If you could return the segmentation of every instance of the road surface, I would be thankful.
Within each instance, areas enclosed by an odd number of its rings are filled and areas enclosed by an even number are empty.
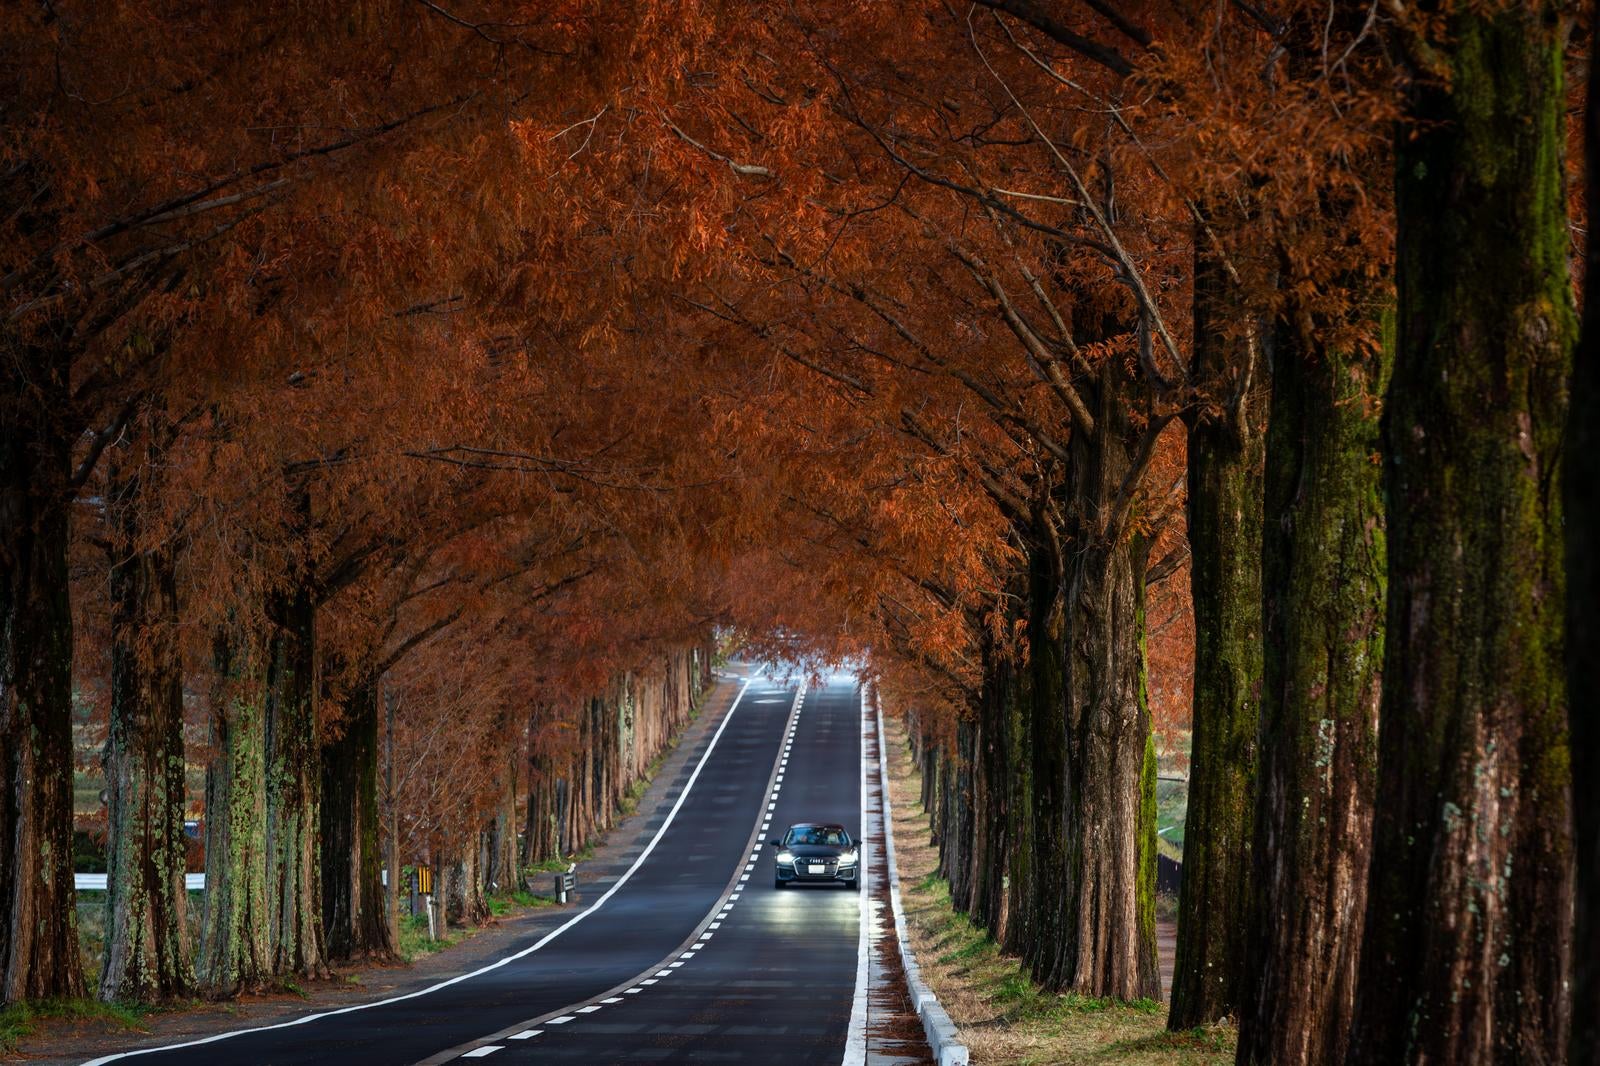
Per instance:
[[[851,682],[804,690],[757,678],[750,680],[687,765],[694,766],[630,871],[552,932],[513,947],[507,956],[486,967],[402,997],[181,1045],[143,1049],[92,1061],[149,1064],[407,1064],[463,1061],[625,1063],[686,1062],[832,1063],[865,1061],[868,954],[861,892],[832,886],[774,889],[771,850],[763,842],[797,821],[838,821],[858,837],[863,817],[863,720],[860,690]]]

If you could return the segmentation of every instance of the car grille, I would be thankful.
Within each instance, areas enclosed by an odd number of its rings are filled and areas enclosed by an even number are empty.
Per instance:
[[[835,860],[827,858],[814,858],[796,857],[796,872],[801,876],[832,876],[836,871],[837,864]],[[822,874],[812,874],[811,869],[811,864],[820,862],[825,868]]]

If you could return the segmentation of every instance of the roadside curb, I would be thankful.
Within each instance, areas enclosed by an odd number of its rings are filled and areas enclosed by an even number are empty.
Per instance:
[[[925,1036],[939,1066],[966,1066],[969,1062],[969,1050],[961,1040],[959,1031],[933,992],[923,980],[907,934],[894,841],[886,743],[881,707],[874,692],[873,704],[879,741],[879,771],[884,829],[884,847],[896,936],[913,1006],[922,1022]]]

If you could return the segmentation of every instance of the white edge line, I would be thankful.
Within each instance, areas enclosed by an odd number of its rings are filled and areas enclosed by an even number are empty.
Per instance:
[[[870,854],[865,838],[867,834],[867,801],[866,742],[867,733],[865,684],[860,685],[861,697],[859,770],[860,774],[859,792],[861,813],[860,830],[860,856],[858,896],[858,953],[855,984],[846,1043],[842,1062],[844,1066],[864,1066],[867,1052],[866,1032],[868,997],[869,932],[868,928],[869,906],[868,892]]]
[[[633,874],[645,861],[670,825],[692,789],[700,773],[753,681],[747,680],[730,706],[692,773],[661,826],[634,862],[615,883],[592,904],[530,946],[477,969],[403,995],[304,1016],[275,1024],[230,1031],[190,1041],[111,1054],[87,1061],[82,1066],[97,1066],[130,1057],[208,1044],[243,1035],[292,1027],[323,1019],[418,998],[492,971],[532,954],[599,909]]]

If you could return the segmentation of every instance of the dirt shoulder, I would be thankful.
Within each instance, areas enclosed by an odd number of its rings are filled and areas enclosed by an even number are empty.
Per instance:
[[[487,964],[521,948],[565,921],[588,902],[599,897],[631,864],[658,827],[690,773],[706,738],[725,714],[741,684],[724,681],[711,690],[701,711],[662,761],[633,811],[606,835],[578,865],[579,897],[569,906],[514,907],[480,927],[450,930],[462,937],[457,943],[409,962],[345,965],[332,980],[296,982],[293,990],[214,1003],[193,1001],[150,1012],[81,1004],[43,1004],[27,1024],[33,1031],[19,1040],[17,1052],[0,1056],[0,1061],[36,1064],[79,1063],[110,1053],[192,1040],[233,1030],[277,1024],[296,1017],[403,995]]]
[[[1002,955],[994,941],[951,907],[948,883],[937,875],[938,852],[930,843],[929,820],[919,806],[920,780],[906,747],[903,725],[898,719],[884,719],[896,849],[908,934],[924,977],[962,1033],[974,1064],[1109,1064],[1123,1066],[1226,1066],[1234,1061],[1234,1031],[1225,1025],[1176,1034],[1166,1032],[1166,1006],[1152,1001],[1136,1004],[1040,992],[1014,957]]]

